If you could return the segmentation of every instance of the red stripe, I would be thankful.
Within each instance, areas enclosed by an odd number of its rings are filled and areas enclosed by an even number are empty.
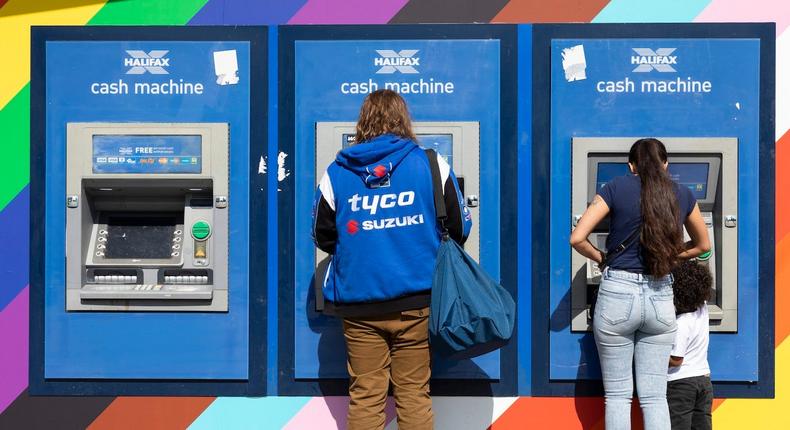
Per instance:
[[[92,430],[137,430],[141,429],[152,430],[165,430],[186,428],[214,401],[215,397],[119,397],[94,420],[88,428]]]

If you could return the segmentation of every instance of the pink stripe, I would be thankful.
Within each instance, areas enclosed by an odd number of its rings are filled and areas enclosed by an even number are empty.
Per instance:
[[[287,22],[291,24],[386,24],[409,0],[310,0]]]
[[[0,382],[0,412],[6,409],[28,385],[28,365],[29,299],[29,286],[26,286],[0,313]]]
[[[349,397],[313,397],[283,428],[283,430],[299,430],[303,429],[320,430],[326,430],[343,429],[347,428],[347,416]],[[387,399],[385,411],[387,416],[385,425],[391,422],[395,417],[395,408],[393,399],[391,397]]]
[[[790,24],[790,3],[786,0],[752,0],[748,1],[740,0],[712,0],[708,6],[695,18],[694,22],[776,22],[776,33],[778,37]]]

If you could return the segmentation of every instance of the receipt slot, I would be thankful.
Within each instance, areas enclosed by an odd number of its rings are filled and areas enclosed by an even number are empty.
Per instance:
[[[713,276],[713,290],[709,301],[710,329],[717,332],[736,332],[738,328],[738,223],[738,140],[734,138],[659,138],[667,147],[670,177],[682,186],[689,188],[696,199],[706,225],[711,243],[711,252],[697,259],[709,268]],[[639,138],[593,138],[577,137],[572,139],[572,224],[576,223],[600,188],[614,177],[629,174],[627,150]],[[601,274],[597,264],[572,251],[572,331],[590,331],[590,305],[595,286],[600,284]],[[607,217],[590,235],[590,241],[600,249],[605,250],[609,226]],[[689,239],[684,227],[685,240]]]
[[[67,127],[66,222],[66,310],[71,311],[192,311],[223,312],[228,311],[228,175],[229,129],[226,123],[69,123]]]

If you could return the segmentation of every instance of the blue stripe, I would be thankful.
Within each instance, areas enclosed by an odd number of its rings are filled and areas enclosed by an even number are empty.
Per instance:
[[[220,428],[241,430],[242,429],[271,430],[280,429],[292,419],[309,401],[311,397],[277,397],[247,398],[219,397],[187,428],[191,430],[211,430]]]
[[[211,0],[190,20],[189,25],[216,25],[220,24],[247,25],[273,25],[286,23],[305,4],[307,0],[291,0],[287,1],[277,0]]]
[[[0,310],[4,309],[28,283],[29,245],[29,186],[25,186],[21,192],[0,212],[0,257],[1,264],[0,269],[0,279],[2,279],[2,286],[0,286]]]
[[[268,239],[267,264],[269,268],[278,268],[278,239],[277,171],[278,137],[278,28],[272,25],[269,29],[268,48],[268,68],[269,72],[268,87],[268,150],[267,171],[268,205]],[[267,392],[271,395],[278,393],[278,328],[278,270],[269,270],[267,284],[267,315],[269,315],[267,330],[267,339],[269,339],[267,351]]]
[[[518,25],[518,100],[517,108],[518,170],[519,174],[517,209],[519,227],[517,231],[518,279],[519,290],[517,307],[518,358],[517,395],[531,395],[532,374],[531,370],[532,298],[531,290],[532,260],[531,255],[532,233],[532,138],[532,29],[532,25]]]

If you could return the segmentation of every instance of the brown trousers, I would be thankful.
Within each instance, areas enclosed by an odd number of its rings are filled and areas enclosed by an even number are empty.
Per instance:
[[[348,430],[364,430],[385,429],[385,404],[391,380],[396,407],[399,430],[425,430],[433,428],[433,416],[431,399],[429,393],[430,365],[430,353],[428,339],[428,307],[375,317],[355,318],[345,318],[343,324],[348,356],[348,372],[350,376],[348,423]]]

